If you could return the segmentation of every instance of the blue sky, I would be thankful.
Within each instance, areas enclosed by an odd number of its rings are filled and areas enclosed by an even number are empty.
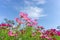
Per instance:
[[[4,21],[4,18],[13,19],[13,21],[15,17],[19,17],[19,12],[22,11],[26,13],[28,13],[29,17],[31,17],[33,20],[33,18],[36,19],[37,18],[39,25],[41,25],[45,27],[46,29],[53,28],[58,28],[56,27],[60,25],[60,0],[0,0],[0,23]]]

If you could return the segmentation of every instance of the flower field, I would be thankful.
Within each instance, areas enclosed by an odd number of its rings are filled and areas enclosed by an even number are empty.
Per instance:
[[[60,31],[59,31],[55,29],[53,29],[45,30],[43,26],[39,26],[36,19],[33,20],[27,16],[29,15],[22,12],[20,12],[19,17],[20,18],[15,18],[15,21],[17,22],[15,22],[12,20],[5,19],[5,22],[0,24],[0,40],[60,40]],[[21,28],[22,27],[24,28]]]

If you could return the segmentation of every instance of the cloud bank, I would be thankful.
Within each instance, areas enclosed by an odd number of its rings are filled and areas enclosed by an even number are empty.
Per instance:
[[[42,8],[34,7],[30,6],[32,7],[25,7],[25,8],[20,11],[22,11],[29,14],[27,15],[32,18],[39,19],[41,17],[47,16],[43,14],[43,9]]]
[[[33,18],[38,19],[41,17],[43,17],[48,16],[42,13],[44,13],[44,9],[37,6],[38,5],[42,5],[46,3],[46,0],[25,0],[24,3],[25,1],[25,5],[28,5],[21,10],[22,11],[26,13],[28,13],[29,17]]]

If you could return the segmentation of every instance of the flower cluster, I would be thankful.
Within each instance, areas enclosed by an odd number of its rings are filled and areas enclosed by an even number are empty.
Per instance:
[[[10,24],[2,23],[1,25],[0,23],[0,27],[11,27],[11,25]]]
[[[14,27],[13,23],[10,22],[12,21],[7,20],[6,23],[1,23],[0,25],[0,29],[2,30],[4,27],[5,29],[3,30],[8,30],[7,31],[8,36],[13,37],[15,38],[13,40],[15,39],[18,40],[21,38],[21,40],[31,40],[29,39],[34,40],[58,40],[54,37],[56,36],[60,36],[60,31],[58,31],[55,29],[53,29],[45,30],[43,26],[39,26],[37,20],[35,18],[34,20],[28,17],[28,14],[26,14],[22,12],[20,12],[19,17],[20,18],[15,18],[15,19],[17,23]],[[24,27],[21,29],[19,28]],[[1,31],[0,31],[0,32],[1,32]]]

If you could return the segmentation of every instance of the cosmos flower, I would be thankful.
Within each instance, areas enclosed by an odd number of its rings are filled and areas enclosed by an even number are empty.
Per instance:
[[[60,31],[57,31],[57,35],[60,36]]]
[[[12,32],[13,31],[9,31],[8,34],[10,36],[17,36],[17,34]]]
[[[42,26],[37,26],[37,28],[42,28]]]
[[[38,24],[37,21],[33,20],[32,23],[33,25],[37,25]]]
[[[32,27],[32,24],[28,23],[27,22],[27,26]]]
[[[23,18],[28,16],[29,15],[22,12],[20,12],[20,17]]]
[[[12,25],[4,23],[2,23],[1,25],[0,23],[0,27],[6,27],[4,26],[8,27],[11,27]]]
[[[19,18],[17,18],[15,19],[18,24],[22,24],[23,23],[20,19],[19,21]]]

